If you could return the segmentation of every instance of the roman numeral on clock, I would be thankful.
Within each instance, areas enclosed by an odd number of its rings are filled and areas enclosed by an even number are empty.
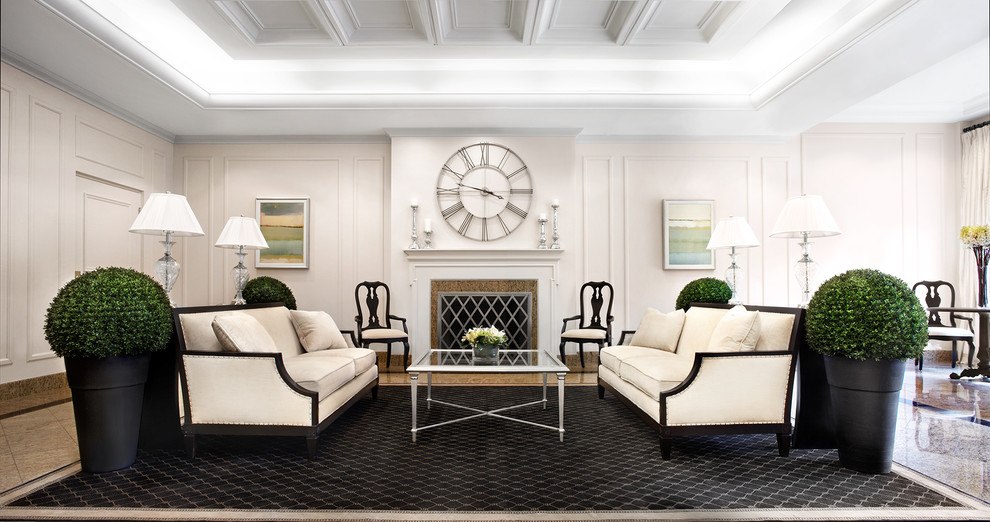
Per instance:
[[[448,218],[464,208],[463,202],[458,201],[458,202],[442,210],[442,215],[445,219]]]
[[[460,148],[457,153],[461,158],[468,170],[475,168],[475,163],[466,149],[467,148]]]
[[[474,217],[474,214],[467,213],[464,219],[460,225],[458,231],[461,235],[465,235]]]
[[[510,202],[507,203],[505,208],[523,218],[527,217],[527,211],[521,208]]]

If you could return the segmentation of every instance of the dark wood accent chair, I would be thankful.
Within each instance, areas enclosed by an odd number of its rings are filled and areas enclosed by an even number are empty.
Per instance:
[[[386,360],[386,367],[390,366],[392,343],[403,343],[403,368],[407,367],[409,354],[408,329],[406,323],[406,318],[398,316],[392,314],[390,306],[390,291],[388,285],[380,281],[370,282],[366,281],[358,284],[355,290],[355,298],[357,309],[356,321],[358,345],[367,349],[371,343],[382,343],[387,345]],[[392,320],[401,323],[401,330],[393,327]]]
[[[928,311],[929,340],[952,341],[952,367],[956,367],[957,355],[956,341],[962,341],[968,343],[970,348],[968,356],[968,366],[973,367],[973,357],[976,350],[974,342],[975,334],[973,328],[973,319],[954,312],[946,312]],[[912,288],[923,301],[926,307],[955,306],[955,293],[953,285],[947,281],[921,281],[915,284]],[[923,370],[923,357],[915,360],[919,370]],[[968,323],[968,330],[957,325],[957,321],[964,321]],[[947,304],[942,296],[947,293],[949,299]],[[924,290],[924,297],[920,295],[919,289]]]
[[[598,345],[599,350],[611,344],[612,323],[614,319],[612,312],[614,297],[614,289],[610,283],[603,281],[583,283],[579,293],[580,307],[580,314],[564,318],[561,332],[559,349],[561,361],[565,363],[565,344],[569,342],[578,344],[581,366],[585,367],[583,346],[587,343]],[[567,329],[568,322],[577,321],[577,328]]]

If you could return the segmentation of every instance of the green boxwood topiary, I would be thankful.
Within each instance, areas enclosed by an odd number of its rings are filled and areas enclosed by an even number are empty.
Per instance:
[[[814,295],[807,308],[807,339],[811,347],[822,354],[860,360],[902,360],[920,357],[928,340],[927,317],[925,309],[907,284],[899,278],[874,270],[858,268],[833,277],[823,283]]]
[[[715,278],[707,277],[694,280],[685,285],[676,300],[675,309],[682,309],[687,310],[692,302],[715,303],[728,303],[732,296],[732,291],[726,282]]]
[[[55,354],[61,357],[96,358],[123,355],[137,355],[160,350],[165,347],[173,331],[172,314],[169,300],[162,286],[148,275],[127,268],[109,267],[86,273],[70,281],[60,289],[47,310],[44,328],[46,338]]]
[[[297,305],[293,294],[289,287],[277,279],[267,276],[259,276],[248,281],[242,293],[243,297],[247,303],[262,303],[283,302],[288,309],[295,310]]]

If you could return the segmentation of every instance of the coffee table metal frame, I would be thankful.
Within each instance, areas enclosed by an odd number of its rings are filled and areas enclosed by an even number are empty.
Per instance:
[[[415,442],[419,431],[485,416],[493,417],[557,431],[561,442],[564,437],[564,399],[565,377],[569,369],[552,354],[544,350],[500,350],[498,364],[475,364],[471,350],[461,349],[432,349],[407,368],[411,383],[412,425],[412,441]],[[432,395],[432,373],[542,373],[542,400],[514,405],[487,411],[471,407],[434,399]],[[552,373],[557,375],[558,406],[558,426],[541,424],[504,415],[501,413],[515,409],[540,404],[546,409],[547,403],[547,376]],[[427,410],[434,403],[469,411],[475,414],[426,426],[417,426],[418,381],[420,373],[425,373],[427,378],[427,389],[426,404]]]

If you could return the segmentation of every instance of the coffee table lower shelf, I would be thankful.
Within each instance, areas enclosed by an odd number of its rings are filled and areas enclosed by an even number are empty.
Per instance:
[[[426,406],[429,410],[433,403],[441,404],[447,406],[474,412],[474,414],[434,424],[422,426],[417,426],[418,421],[417,417],[419,372],[410,371],[412,415],[412,441],[416,442],[418,432],[424,430],[487,416],[553,430],[558,432],[560,441],[564,440],[564,395],[566,371],[554,372],[557,376],[558,404],[558,426],[537,423],[500,414],[507,411],[540,404],[546,409],[547,405],[547,390],[548,372],[538,372],[543,374],[542,399],[526,403],[508,406],[492,410],[483,410],[472,407],[434,399],[432,395],[432,372],[425,372],[427,377],[427,387]]]

